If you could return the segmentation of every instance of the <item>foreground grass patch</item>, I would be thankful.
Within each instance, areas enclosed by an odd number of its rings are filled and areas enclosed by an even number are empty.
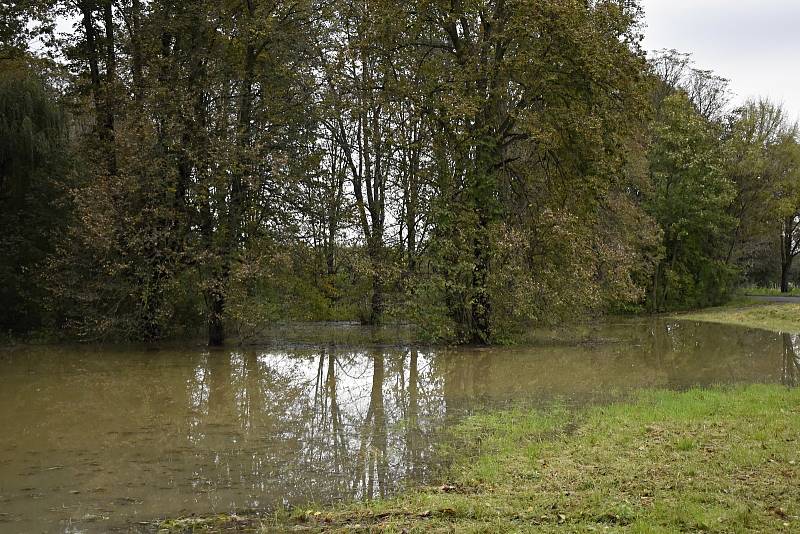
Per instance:
[[[743,307],[728,307],[712,309],[692,313],[682,314],[676,317],[682,319],[736,325],[779,332],[800,333],[800,304],[763,304]]]
[[[693,390],[685,393],[646,392],[630,403],[588,409],[577,414],[557,409],[545,414],[517,411],[468,418],[456,429],[458,448],[450,452],[454,461],[448,482],[440,487],[415,490],[391,500],[329,509],[297,511],[293,516],[247,523],[246,527],[258,531],[377,532],[624,532],[647,533],[674,532],[799,532],[800,524],[800,391],[773,386],[755,386],[728,390]],[[240,517],[227,526],[217,518],[212,525],[191,524],[191,531],[245,527]]]

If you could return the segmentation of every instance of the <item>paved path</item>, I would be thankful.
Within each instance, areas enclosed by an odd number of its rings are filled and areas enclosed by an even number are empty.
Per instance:
[[[800,296],[761,296],[745,295],[750,299],[758,301],[773,303],[796,304],[800,304]]]

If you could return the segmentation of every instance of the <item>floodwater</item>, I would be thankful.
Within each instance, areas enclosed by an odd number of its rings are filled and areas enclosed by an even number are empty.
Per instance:
[[[0,533],[144,531],[154,519],[184,515],[280,508],[386,496],[410,483],[436,479],[437,446],[446,436],[445,429],[466,414],[511,405],[541,406],[556,401],[572,405],[606,402],[641,387],[681,389],[715,384],[778,383],[796,387],[800,378],[800,337],[717,325],[658,320],[624,323],[584,329],[572,339],[543,341],[533,347],[492,349],[337,348],[333,347],[237,348],[215,351],[199,347],[155,350],[88,347],[25,347],[0,350]]]

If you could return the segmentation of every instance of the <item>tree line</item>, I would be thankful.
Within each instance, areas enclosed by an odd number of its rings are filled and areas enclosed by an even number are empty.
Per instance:
[[[11,2],[0,16],[0,280],[0,329],[13,332],[54,331],[81,338],[151,340],[206,331],[210,345],[249,336],[273,321],[359,320],[367,324],[410,322],[424,339],[478,344],[512,342],[525,328],[589,313],[663,311],[721,304],[742,281],[791,287],[793,260],[800,251],[797,128],[778,105],[763,100],[732,107],[726,80],[694,66],[690,57],[670,50],[647,56],[642,49],[642,11],[632,0],[424,0],[410,4],[385,0],[31,0]]]

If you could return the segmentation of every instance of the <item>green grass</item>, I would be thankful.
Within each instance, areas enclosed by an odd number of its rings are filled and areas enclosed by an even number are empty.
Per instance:
[[[744,326],[777,332],[800,333],[800,304],[767,304],[743,305],[740,301],[739,305],[733,305],[677,315],[676,318],[682,319]]]
[[[745,287],[740,290],[741,294],[753,296],[789,296],[800,297],[800,288],[793,288],[787,293],[782,293],[779,288],[749,287]]]
[[[467,418],[456,428],[449,477],[441,487],[415,489],[390,500],[300,511],[271,519],[211,518],[208,523],[164,524],[183,531],[220,531],[237,528],[265,532],[287,531],[338,532],[599,532],[661,533],[674,532],[799,532],[800,516],[800,391],[774,386],[754,386],[734,389],[645,392],[630,402],[572,412],[559,408],[548,412],[510,411]]]

